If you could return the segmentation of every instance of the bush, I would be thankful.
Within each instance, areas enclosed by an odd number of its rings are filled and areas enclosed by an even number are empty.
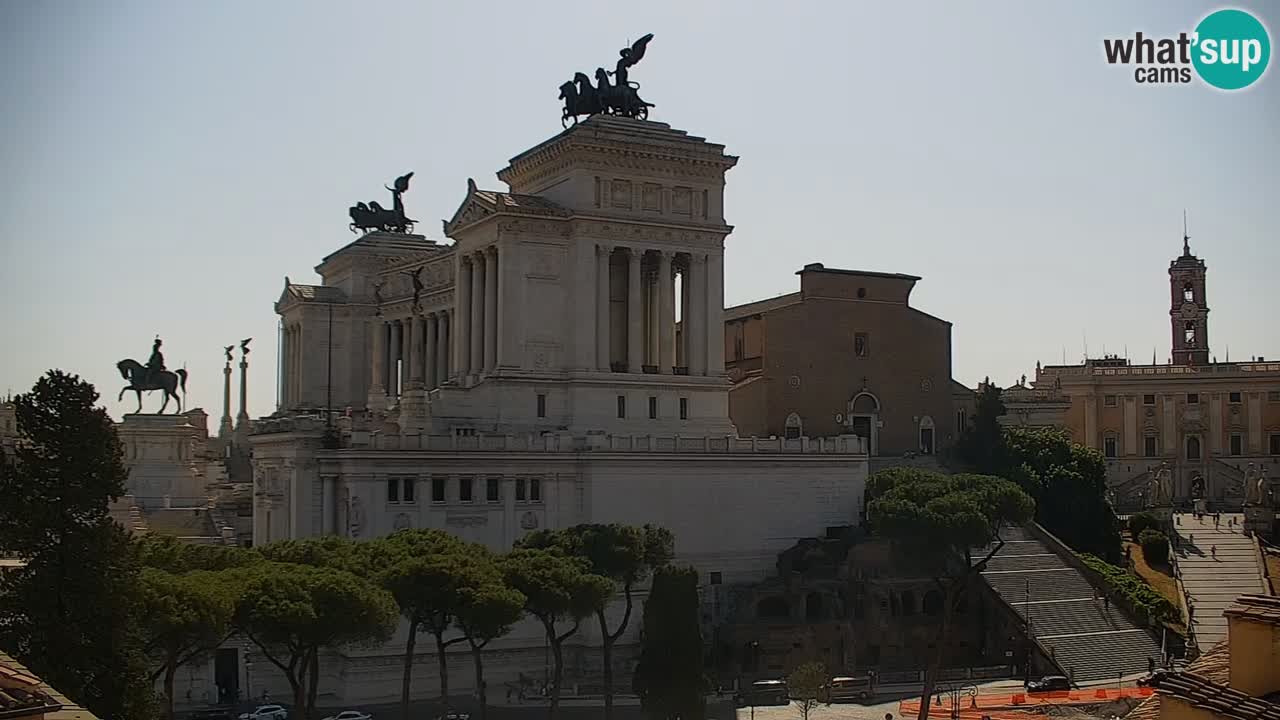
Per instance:
[[[1141,532],[1138,541],[1142,548],[1144,557],[1149,565],[1160,565],[1168,563],[1168,538],[1164,533],[1153,529],[1146,529]]]
[[[1114,595],[1122,599],[1131,611],[1143,613],[1156,620],[1177,622],[1181,617],[1177,608],[1142,579],[1129,573],[1125,569],[1108,563],[1095,556],[1081,553],[1080,557],[1089,568],[1100,575]]]
[[[1140,543],[1140,537],[1145,530],[1160,530],[1160,524],[1157,518],[1151,513],[1143,512],[1131,516],[1128,521],[1128,530],[1133,542]]]

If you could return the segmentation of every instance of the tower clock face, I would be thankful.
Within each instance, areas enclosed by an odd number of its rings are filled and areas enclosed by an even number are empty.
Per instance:
[[[1181,308],[1181,313],[1184,318],[1193,318],[1198,313],[1198,309],[1196,305],[1192,303],[1184,303]]]

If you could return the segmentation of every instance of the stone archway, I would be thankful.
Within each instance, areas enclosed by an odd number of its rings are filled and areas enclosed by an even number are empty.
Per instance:
[[[880,402],[875,395],[867,391],[862,391],[853,396],[848,403],[848,409],[846,424],[850,432],[867,440],[869,452],[872,456],[878,455],[878,433],[881,407]]]
[[[922,455],[933,455],[936,451],[936,432],[934,422],[931,416],[926,415],[920,418],[919,423],[918,432],[919,450]]]

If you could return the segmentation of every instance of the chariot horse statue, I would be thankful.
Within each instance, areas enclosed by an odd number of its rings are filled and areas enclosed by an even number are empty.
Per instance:
[[[592,86],[589,77],[583,73],[576,73],[573,80],[560,86],[560,98],[565,103],[562,115],[562,125],[568,128],[570,117],[575,125],[579,116],[605,113],[647,120],[648,108],[655,106],[644,101],[638,95],[639,84],[628,80],[629,68],[635,65],[643,58],[653,34],[647,34],[628,47],[622,49],[614,72],[599,68],[595,72],[597,86]],[[615,82],[610,84],[608,75],[615,75]]]
[[[122,376],[129,384],[119,392],[118,401],[122,400],[124,393],[131,390],[137,394],[138,408],[134,414],[142,412],[141,392],[160,390],[164,392],[164,399],[159,413],[163,414],[171,397],[178,403],[176,413],[181,413],[183,401],[179,393],[185,394],[185,383],[189,373],[184,369],[170,371],[164,368],[163,356],[160,352],[161,341],[157,336],[150,360],[145,365],[132,359],[124,359],[117,363],[117,367]]]
[[[393,207],[387,210],[374,200],[369,203],[359,202],[349,209],[350,224],[349,229],[354,232],[379,230],[384,232],[411,233],[416,221],[407,217],[401,195],[408,191],[410,180],[414,173],[410,172],[394,180],[394,187],[383,186],[393,194]]]

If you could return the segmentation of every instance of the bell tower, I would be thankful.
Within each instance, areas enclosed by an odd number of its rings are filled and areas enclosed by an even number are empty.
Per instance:
[[[1205,290],[1206,267],[1204,261],[1191,254],[1184,212],[1184,245],[1182,255],[1171,262],[1169,269],[1171,297],[1172,360],[1175,365],[1209,365],[1209,349],[1207,331],[1207,317],[1209,310],[1206,303]]]

